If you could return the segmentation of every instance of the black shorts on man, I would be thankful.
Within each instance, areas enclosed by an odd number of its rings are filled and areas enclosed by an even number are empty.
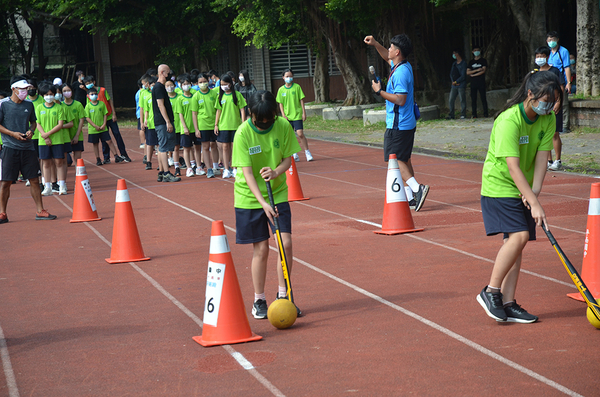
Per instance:
[[[384,161],[387,162],[390,154],[396,154],[398,161],[407,162],[410,160],[414,143],[414,138],[416,127],[410,130],[404,130],[386,129],[384,136]]]
[[[16,181],[20,172],[25,180],[33,179],[37,180],[40,169],[39,165],[38,156],[36,152],[32,150],[19,150],[4,146],[0,153],[0,180],[5,181]]]

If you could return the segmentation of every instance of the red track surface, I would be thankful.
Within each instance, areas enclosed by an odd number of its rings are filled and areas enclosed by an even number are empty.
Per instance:
[[[156,183],[156,171],[144,171],[135,130],[123,131],[134,163],[98,167],[87,161],[86,166],[101,221],[84,224],[69,224],[74,170],[69,169],[69,195],[45,198],[45,206],[60,218],[53,222],[35,222],[33,203],[23,182],[13,187],[8,209],[9,223],[0,226],[1,255],[0,264],[0,323],[8,349],[2,349],[5,377],[0,376],[1,395],[17,392],[24,396],[208,396],[461,395],[598,395],[598,332],[585,319],[585,305],[567,298],[565,294],[576,291],[552,247],[538,228],[538,241],[527,245],[517,299],[541,320],[533,325],[499,324],[485,315],[474,297],[489,280],[493,260],[501,243],[501,237],[485,237],[479,203],[481,164],[417,155],[413,157],[417,180],[432,187],[422,212],[412,214],[416,226],[427,228],[421,233],[385,237],[371,233],[382,220],[386,168],[379,149],[311,140],[315,162],[298,164],[303,191],[310,201],[293,203],[294,289],[297,302],[306,315],[284,332],[250,316],[253,294],[250,271],[251,247],[235,245],[233,197],[233,180],[185,178],[179,183]],[[201,333],[211,220],[224,220],[252,331],[264,337],[263,341],[222,347],[203,348],[190,339]],[[577,175],[549,173],[541,197],[551,228],[570,260],[580,268],[590,186],[594,179]],[[110,256],[116,183],[118,177],[126,178],[145,254],[153,259],[136,264],[110,265],[103,260]],[[269,302],[276,295],[276,253],[272,250],[266,291]],[[236,359],[239,352],[250,363],[244,368]],[[83,158],[93,160],[90,146]]]

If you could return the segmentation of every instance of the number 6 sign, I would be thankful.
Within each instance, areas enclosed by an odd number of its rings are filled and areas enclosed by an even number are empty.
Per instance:
[[[403,187],[403,183],[399,169],[390,169],[387,174],[386,183],[386,199],[387,203],[392,203],[396,202],[407,201],[405,192]]]
[[[209,261],[208,267],[204,314],[203,322],[208,325],[217,326],[224,277],[225,275],[226,265]]]

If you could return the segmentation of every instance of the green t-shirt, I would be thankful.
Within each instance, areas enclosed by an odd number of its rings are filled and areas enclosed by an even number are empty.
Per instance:
[[[67,122],[74,121],[74,126],[67,130],[68,132],[68,136],[67,138],[69,143],[73,139],[77,132],[79,124],[81,118],[85,118],[86,116],[84,108],[82,104],[78,100],[73,100],[73,102],[69,105],[63,102],[64,109],[67,115],[66,118]],[[79,141],[83,141],[83,135],[81,132],[79,136]]]
[[[54,103],[50,106],[45,103],[34,108],[35,110],[37,121],[42,127],[45,133],[47,133],[57,126],[60,120],[65,120],[63,105]],[[61,130],[49,136],[53,145],[63,144],[63,136]],[[46,146],[46,142],[40,135],[38,138],[39,145]]]
[[[299,85],[295,83],[292,83],[292,86],[288,88],[285,85],[279,88],[276,99],[277,102],[283,105],[284,112],[288,120],[293,121],[302,120],[302,109],[301,102],[305,97],[304,93]]]
[[[509,108],[496,119],[491,133],[489,146],[486,158],[483,166],[481,196],[504,198],[518,198],[520,193],[514,181],[509,172],[506,157],[518,157],[520,161],[520,168],[531,187],[533,183],[536,156],[538,151],[551,151],[553,147],[552,139],[554,135],[556,120],[554,113],[543,116],[536,116],[536,120],[529,120],[525,113],[522,103]]]
[[[85,108],[85,116],[91,119],[94,124],[101,127],[104,122],[104,117],[107,113],[107,109],[104,103],[98,100],[96,104],[88,102]],[[107,130],[106,126],[103,130],[97,130],[92,126],[88,124],[88,134],[96,134],[101,133]]]
[[[34,107],[34,109],[41,104],[45,103],[44,102],[44,100],[42,96],[38,94],[37,98],[35,100],[31,100],[28,94],[27,99],[28,100],[33,103]],[[37,128],[36,128],[32,137],[33,140],[39,140],[39,132]]]
[[[242,168],[251,166],[256,180],[263,196],[268,199],[267,189],[263,179],[260,175],[260,170],[264,167],[276,168],[284,159],[301,150],[290,123],[280,116],[270,128],[264,131],[259,131],[250,120],[245,121],[237,130],[233,144],[232,161],[232,167],[238,167],[234,188],[235,208],[254,209],[262,208],[258,201],[248,186]],[[288,201],[288,190],[285,173],[271,181],[275,205]]]
[[[205,93],[198,91],[194,94],[191,106],[192,112],[197,112],[198,127],[200,131],[214,130],[216,111],[215,105],[218,99],[218,90],[213,89]]]
[[[215,108],[221,110],[221,114],[219,119],[218,126],[219,130],[228,131],[235,131],[240,125],[242,123],[240,110],[244,108],[247,104],[241,93],[235,91],[237,99],[237,106],[233,101],[233,93],[228,94],[224,93],[219,104],[218,97],[215,103]],[[213,128],[214,130],[214,123]]]
[[[183,115],[185,123],[190,133],[192,134],[195,132],[194,129],[192,109],[195,100],[193,94],[189,97],[182,95],[178,97],[177,112]],[[180,123],[178,132],[184,135],[184,126]],[[175,118],[179,120],[179,114],[177,114]],[[175,113],[175,107],[174,110]]]
[[[179,99],[181,96],[181,94],[177,94],[173,97],[169,97],[174,116],[174,120],[173,127],[174,125],[174,130],[176,133],[180,133],[182,128],[181,125],[180,119],[177,113],[178,113],[179,109]]]

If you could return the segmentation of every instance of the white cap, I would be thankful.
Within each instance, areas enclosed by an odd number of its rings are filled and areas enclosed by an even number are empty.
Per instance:
[[[57,77],[53,81],[53,85],[56,85],[61,86],[63,83],[62,79]]]
[[[11,89],[17,88],[21,89],[25,89],[30,87],[32,85],[27,82],[27,81],[23,79],[16,82],[11,85]]]

